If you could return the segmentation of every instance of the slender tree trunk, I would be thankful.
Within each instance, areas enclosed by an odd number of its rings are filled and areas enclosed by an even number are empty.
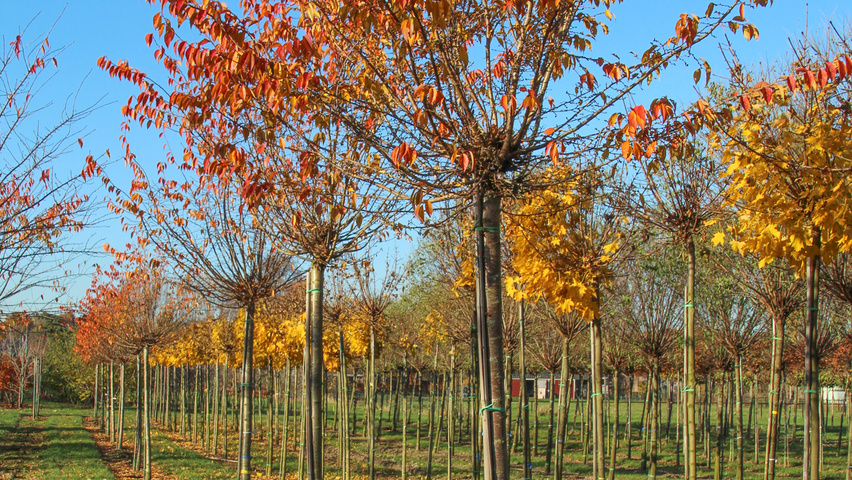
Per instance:
[[[375,462],[376,432],[375,423],[376,407],[375,358],[375,329],[372,321],[369,328],[370,338],[369,376],[368,410],[367,414],[368,434],[368,444],[369,480],[375,480]]]
[[[267,463],[266,468],[266,476],[271,478],[272,472],[273,456],[274,452],[273,421],[273,410],[272,393],[274,389],[273,386],[273,371],[271,361],[267,365],[267,383],[266,406],[266,421],[267,433],[266,431],[267,446],[266,459]]]
[[[520,404],[519,421],[522,421],[523,426],[522,433],[522,473],[522,478],[527,479],[532,478],[532,466],[530,434],[529,392],[527,387],[526,376],[526,370],[525,351],[526,343],[525,304],[522,299],[518,304],[519,314],[519,373],[521,385],[520,394],[521,395]]]
[[[109,405],[108,426],[110,442],[115,442],[115,426],[114,381],[114,365],[112,360],[109,365],[109,385],[108,389],[109,401]]]
[[[725,374],[723,373],[719,388],[717,388],[717,404],[716,427],[716,442],[715,457],[714,480],[721,480],[724,467],[723,463],[724,459],[723,450],[725,433],[724,422],[724,418],[726,390],[726,383]]]
[[[450,377],[448,385],[449,391],[447,392],[448,400],[448,412],[447,416],[448,420],[447,435],[447,480],[452,480],[452,472],[454,449],[454,430],[455,426],[454,419],[454,400],[453,395],[455,380],[455,345],[452,344],[450,354]]]
[[[735,379],[735,412],[736,432],[737,436],[736,441],[736,480],[743,480],[744,468],[743,434],[745,434],[743,426],[743,407],[742,409],[743,393],[742,362],[742,356],[738,355],[734,373]]]
[[[619,379],[620,373],[617,368],[614,372],[613,381],[614,413],[613,426],[610,444],[610,464],[607,478],[610,480],[614,480],[615,476],[616,460],[616,455],[618,451],[619,442],[618,441],[618,431],[620,410],[619,385]]]
[[[591,326],[592,358],[592,377],[591,394],[593,418],[593,429],[594,459],[593,466],[594,478],[602,480],[605,478],[605,456],[604,435],[603,414],[604,414],[602,385],[602,336],[600,316],[596,314],[592,320]],[[600,297],[598,292],[598,300]]]
[[[228,375],[229,371],[228,367],[229,359],[227,353],[223,365],[222,378],[221,406],[220,407],[222,439],[222,447],[223,457],[227,459],[228,453],[227,437],[228,415],[228,404],[227,393]]]
[[[245,318],[242,369],[242,378],[241,387],[242,395],[240,416],[241,420],[239,435],[239,447],[238,470],[240,480],[249,480],[251,476],[251,437],[253,424],[252,420],[253,412],[252,404],[253,394],[253,345],[254,323],[255,306],[252,300],[245,308]]]
[[[775,316],[773,320],[772,347],[771,372],[771,381],[768,396],[770,414],[768,418],[766,452],[764,463],[764,480],[774,480],[777,463],[777,454],[776,454],[780,424],[781,398],[781,383],[783,354],[785,339],[785,328],[786,318]]]
[[[125,402],[125,364],[123,360],[119,369],[120,380],[119,393],[119,412],[117,430],[117,449],[121,452],[123,441],[124,424]]]
[[[566,409],[569,395],[567,387],[568,375],[568,356],[570,343],[568,337],[563,337],[561,367],[559,387],[560,387],[556,433],[555,457],[554,480],[561,480],[562,476],[564,447],[567,425],[567,413]]]
[[[342,326],[338,325],[340,362],[341,380],[341,411],[339,415],[341,419],[340,423],[342,444],[343,448],[341,449],[342,455],[341,467],[342,471],[342,480],[350,480],[350,435],[348,425],[348,398],[347,394],[348,388],[348,381],[346,373],[346,363],[345,346],[343,340]]]
[[[212,399],[213,405],[213,428],[212,449],[213,455],[217,455],[218,451],[219,426],[220,416],[219,412],[220,408],[219,397],[219,360],[217,355],[214,374],[214,382]]]
[[[99,403],[98,405],[99,389],[99,376],[100,364],[95,364],[95,373],[94,375],[95,379],[94,383],[93,404],[93,413],[92,415],[94,419],[98,419],[98,409]]]
[[[143,436],[143,399],[143,375],[140,354],[136,354],[136,408],[134,440],[134,450],[132,462],[132,469],[136,471],[140,470],[142,466],[143,450],[142,440]]]
[[[545,475],[549,475],[551,472],[552,461],[553,457],[552,453],[554,449],[554,418],[555,402],[554,404],[555,396],[555,376],[553,372],[550,372],[550,382],[548,391],[550,407],[549,410],[549,419],[547,435],[546,454]]]
[[[431,376],[429,391],[429,411],[428,434],[429,443],[428,444],[426,479],[431,480],[432,476],[433,449],[434,441],[435,404],[435,390],[437,383],[437,349],[436,347]]]
[[[479,426],[480,417],[476,403],[476,399],[481,397],[480,390],[480,384],[478,380],[480,372],[478,358],[478,337],[479,299],[478,295],[475,304],[474,313],[471,317],[470,361],[471,365],[469,374],[470,382],[468,395],[469,417],[469,428],[471,448],[471,456],[472,474],[473,480],[479,480],[481,471],[480,469],[481,463]]]
[[[635,373],[630,373],[630,383],[629,381],[627,400],[628,398],[627,407],[627,421],[625,429],[625,436],[627,440],[627,458],[628,460],[632,459],[632,396],[635,377]]]
[[[407,393],[408,377],[407,356],[404,352],[403,357],[404,382],[402,384],[403,391],[402,394],[402,450],[401,473],[401,480],[407,480],[407,436],[408,414],[408,398]]]
[[[695,405],[695,391],[697,384],[695,378],[695,314],[694,299],[696,259],[694,239],[690,236],[687,240],[688,269],[687,273],[685,315],[685,353],[684,366],[685,390],[685,432],[684,445],[686,450],[685,463],[685,471],[687,480],[695,480],[697,475]]]
[[[818,304],[819,290],[818,286],[820,262],[819,256],[812,256],[807,258],[806,269],[807,299],[805,333],[805,367],[804,371],[805,395],[804,455],[803,460],[804,480],[819,480],[819,453],[820,449],[819,426],[819,369],[817,352],[818,330]],[[819,235],[818,231],[814,233],[815,245],[819,249]]]
[[[282,432],[282,442],[281,447],[279,475],[280,479],[283,480],[286,478],[286,469],[288,446],[288,434],[291,390],[290,386],[292,372],[290,366],[290,360],[287,356],[285,368],[284,404],[284,410]]]
[[[323,478],[324,471],[323,464],[323,399],[322,382],[324,374],[324,368],[322,344],[323,318],[322,314],[325,265],[318,262],[313,262],[311,268],[309,297],[311,305],[310,311],[311,335],[310,350],[310,406],[311,450],[312,458],[310,480],[319,480]]]
[[[144,468],[143,480],[151,480],[151,443],[150,420],[150,411],[149,413],[150,397],[149,393],[150,389],[148,360],[149,354],[149,348],[146,344],[143,348],[142,370],[143,372],[143,417],[142,419],[144,427]]]
[[[659,443],[659,438],[658,431],[660,430],[659,425],[660,412],[659,403],[659,376],[657,363],[652,369],[649,380],[650,398],[649,412],[650,416],[648,424],[650,429],[648,442],[649,442],[649,460],[648,478],[655,479],[657,474]]]

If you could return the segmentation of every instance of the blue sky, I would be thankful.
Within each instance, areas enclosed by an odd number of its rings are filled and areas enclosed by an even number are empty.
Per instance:
[[[134,66],[148,72],[158,72],[152,50],[145,45],[144,36],[152,30],[152,16],[159,10],[140,0],[74,0],[68,1],[38,0],[26,2],[3,0],[3,14],[0,18],[0,35],[5,46],[23,31],[24,42],[37,41],[50,31],[51,46],[68,46],[59,58],[59,68],[47,87],[38,93],[42,102],[53,101],[60,105],[70,95],[78,93],[78,104],[87,105],[100,101],[102,107],[86,120],[85,129],[88,133],[82,151],[75,149],[63,159],[69,169],[77,169],[87,153],[98,156],[108,149],[117,154],[120,148],[119,138],[120,109],[130,95],[138,93],[134,86],[111,78],[96,67],[96,60],[103,55],[114,60],[127,59]],[[777,1],[770,9],[746,10],[746,17],[760,29],[760,41],[745,42],[740,34],[729,34],[735,49],[745,64],[772,63],[788,49],[787,38],[797,36],[809,25],[811,30],[822,28],[829,19],[841,24],[849,20],[850,10],[847,0],[812,1],[807,8],[805,2]],[[612,35],[598,43],[596,54],[603,55],[610,51],[628,52],[633,45],[643,50],[651,38],[672,35],[674,23],[680,13],[687,12],[703,15],[707,2],[678,2],[655,0],[636,0],[613,6]],[[665,93],[678,102],[687,102],[697,97],[692,79],[694,67],[675,69],[664,73],[663,81],[649,93],[659,95]],[[101,253],[95,252],[89,257],[77,259],[77,269],[82,275],[70,278],[69,294],[59,301],[66,303],[81,296],[90,282],[89,272],[93,263],[109,261]],[[131,134],[131,141],[138,158],[150,158],[151,165],[164,158],[163,140],[136,129]],[[84,233],[85,243],[99,247],[105,242],[121,245],[127,241],[115,222]],[[716,75],[725,73],[716,40],[696,46],[697,54],[710,60]],[[42,291],[26,294],[18,300],[30,308],[39,308]],[[117,167],[112,176],[121,182],[122,172]],[[644,15],[648,21],[634,22],[636,15]]]

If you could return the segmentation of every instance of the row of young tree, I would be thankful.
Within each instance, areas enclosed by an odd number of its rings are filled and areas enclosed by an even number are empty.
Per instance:
[[[604,446],[593,445],[592,378],[588,322],[579,315],[559,313],[545,302],[528,303],[505,297],[509,313],[504,318],[507,420],[514,430],[512,451],[521,451],[529,465],[525,475],[553,474],[557,478],[574,463],[569,458],[569,427],[573,433],[581,414],[580,447],[591,458],[599,450],[611,469],[607,476],[630,467],[631,452],[626,460],[618,460],[619,444],[625,442],[629,453],[640,432],[641,470],[656,478],[663,448],[663,425],[671,439],[673,410],[676,412],[675,453],[680,464],[680,433],[678,430],[683,415],[682,342],[683,313],[679,273],[685,263],[663,245],[654,257],[639,256],[625,264],[605,291],[612,300],[600,306],[605,348],[601,384],[606,407],[601,421],[608,433]],[[369,303],[354,293],[358,284],[338,285],[323,311],[329,321],[323,333],[323,351],[327,360],[323,377],[323,436],[334,438],[333,465],[346,479],[352,473],[349,458],[355,454],[367,462],[361,474],[375,475],[375,458],[368,453],[382,443],[381,435],[401,432],[403,442],[393,441],[382,450],[398,449],[400,475],[411,474],[405,459],[413,445],[429,440],[426,473],[432,476],[433,463],[444,466],[452,475],[454,451],[459,445],[471,448],[469,459],[456,459],[476,471],[478,402],[469,394],[475,387],[475,357],[462,348],[471,345],[470,292],[459,288],[464,267],[456,271],[445,267],[457,259],[454,246],[430,236],[411,263],[405,292],[392,301],[370,329]],[[789,443],[797,438],[799,399],[805,394],[803,284],[791,270],[775,265],[761,269],[709,245],[701,249],[717,259],[699,273],[698,409],[704,427],[698,434],[708,468],[713,458],[715,479],[725,475],[726,444],[730,444],[735,475],[741,479],[746,459],[744,439],[754,438],[755,462],[762,457],[767,470],[782,456],[774,450],[783,441],[784,463],[789,464]],[[137,405],[135,462],[141,462],[144,442],[151,441],[142,426],[155,421],[200,446],[214,458],[228,458],[228,434],[234,434],[242,385],[240,345],[244,343],[244,312],[185,317],[171,334],[158,340],[150,357],[154,372],[150,388],[152,419],[142,404]],[[307,450],[300,446],[307,435],[303,419],[307,383],[299,382],[304,347],[304,317],[298,287],[280,293],[258,305],[252,366],[261,390],[252,407],[257,419],[251,430],[255,442],[261,442],[267,475],[305,474]],[[127,351],[123,341],[106,341],[144,326],[138,305],[125,311],[117,297],[98,296],[110,312],[119,312],[112,325],[91,309],[90,319],[80,325],[81,352],[102,365],[96,391],[101,395],[101,421],[120,449],[124,433],[124,363],[139,347]],[[821,384],[849,390],[852,332],[848,324],[848,307],[836,299],[827,302],[820,326],[819,355]],[[526,392],[527,381],[512,388],[512,378],[546,378],[550,420],[546,432],[539,433],[539,392]],[[783,298],[790,303],[781,334],[765,298]],[[639,427],[629,420],[634,391],[644,392]],[[144,370],[137,364],[138,399],[145,401]],[[350,436],[359,434],[359,419],[365,452],[349,447]],[[777,388],[769,382],[780,360],[783,377]],[[820,426],[824,428],[832,404],[820,405]],[[533,471],[531,457],[546,457],[544,471]],[[97,342],[82,351],[87,331],[96,333]],[[779,408],[762,426],[757,412]],[[820,430],[820,463],[829,438]],[[735,265],[742,274],[740,283],[727,276]],[[423,393],[428,391],[425,426],[423,423]],[[838,456],[843,435],[843,411],[838,435]],[[716,401],[716,435],[712,433],[713,403]],[[788,345],[781,358],[776,358],[776,345]],[[447,454],[445,462],[437,454],[440,441]],[[628,421],[619,423],[627,399]],[[766,450],[758,452],[762,430]],[[775,395],[784,403],[773,407]],[[569,422],[574,397],[574,420]]]
[[[732,307],[710,314],[696,283],[701,241],[728,245],[766,270],[785,261],[805,282],[804,299],[805,479],[819,479],[819,337],[821,264],[837,265],[850,248],[849,81],[852,62],[843,34],[817,45],[804,38],[782,71],[750,74],[732,59],[729,81],[680,113],[666,97],[635,105],[631,96],[671,65],[690,61],[696,44],[726,28],[756,39],[758,30],[745,19],[745,7],[765,7],[765,1],[710,4],[703,16],[684,14],[675,21],[675,36],[652,44],[630,65],[622,62],[628,55],[594,58],[587,52],[611,26],[612,4],[539,1],[504,3],[421,1],[343,4],[323,1],[248,2],[233,10],[219,2],[165,1],[153,20],[159,42],[154,55],[164,65],[166,81],[158,81],[122,62],[98,61],[109,74],[138,84],[142,91],[124,107],[127,131],[135,124],[183,135],[184,151],[170,153],[151,175],[125,142],[126,160],[136,176],[128,189],[114,183],[93,159],[86,169],[110,185],[112,210],[131,219],[141,248],[155,246],[177,273],[178,285],[221,308],[244,308],[238,470],[242,479],[250,477],[255,331],[258,305],[296,280],[294,257],[307,261],[302,384],[306,477],[323,478],[323,388],[327,359],[324,352],[326,269],[342,266],[344,256],[401,228],[400,213],[409,210],[425,225],[448,225],[449,255],[441,257],[463,304],[440,315],[460,315],[474,373],[468,382],[479,401],[471,431],[481,431],[482,473],[486,479],[509,477],[510,402],[505,321],[514,314],[503,292],[522,304],[516,309],[520,327],[525,304],[547,303],[556,316],[573,316],[589,324],[591,442],[594,478],[605,477],[604,361],[616,348],[604,339],[604,316],[627,266],[658,256],[658,236],[677,246],[686,258],[677,292],[683,308],[684,476],[696,479],[698,366],[702,316],[738,323],[750,308]],[[773,288],[757,303],[773,317],[772,412],[779,412],[785,322],[797,304]],[[372,347],[379,321],[390,300],[382,287],[365,311]],[[730,349],[738,356],[754,341],[756,326]],[[673,308],[631,291],[628,304],[654,301],[650,309]],[[737,279],[752,267],[721,261],[732,269],[727,276]],[[710,79],[710,66],[702,61],[694,77]],[[160,334],[132,342],[137,353]],[[769,435],[776,442],[778,421],[773,414]],[[839,298],[850,297],[839,274]],[[126,262],[144,254],[117,253]],[[556,327],[568,339],[574,328]]]

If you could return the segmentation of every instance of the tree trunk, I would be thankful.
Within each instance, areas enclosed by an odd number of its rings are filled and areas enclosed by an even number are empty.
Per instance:
[[[482,197],[477,199],[476,237],[478,266],[476,287],[480,313],[478,331],[480,341],[479,356],[482,403],[484,478],[488,480],[505,480],[509,478],[509,461],[505,417],[503,367],[504,369],[502,323],[502,288],[501,235],[500,231],[502,207],[502,199],[496,188],[485,187]]]
[[[149,409],[150,401],[150,386],[148,361],[149,353],[149,348],[146,344],[143,348],[142,368],[143,374],[143,416],[142,420],[144,428],[144,468],[143,480],[151,480],[151,446],[150,415]]]
[[[684,444],[686,452],[685,459],[685,471],[687,480],[695,480],[697,475],[695,405],[695,391],[696,387],[695,372],[695,315],[694,298],[696,259],[694,239],[690,236],[687,240],[688,269],[686,287],[685,322],[684,326],[685,336],[685,357],[684,361],[685,395],[685,433]]]
[[[213,427],[212,450],[214,456],[218,453],[219,424],[220,418],[219,412],[220,408],[219,397],[219,360],[217,354],[214,373],[214,382],[212,399],[213,405]]]
[[[253,342],[255,305],[251,301],[245,308],[245,329],[243,351],[241,389],[242,393],[241,406],[241,422],[239,434],[239,447],[238,470],[240,480],[249,480],[251,476],[251,438],[253,424],[252,420],[253,412],[252,404],[253,394]]]
[[[726,384],[725,375],[723,374],[717,393],[716,437],[715,461],[714,476],[714,480],[721,480],[724,467],[723,463],[724,461],[723,448],[725,432],[724,425],[724,403],[726,395]]]
[[[436,347],[434,358],[429,390],[429,411],[428,434],[429,441],[428,446],[426,477],[427,480],[431,480],[432,476],[432,465],[433,457],[435,410],[435,390],[437,382],[437,349]]]
[[[402,395],[402,449],[401,472],[401,480],[407,480],[407,436],[408,414],[408,397],[405,390],[403,390]],[[401,387],[407,390],[408,380],[407,357],[405,353],[403,356],[404,382]],[[348,480],[345,477],[344,480]]]
[[[310,344],[310,414],[311,444],[312,463],[310,464],[311,472],[309,476],[309,480],[319,480],[323,478],[324,471],[323,466],[323,393],[322,389],[324,370],[322,343],[323,323],[323,297],[325,265],[317,262],[313,262],[311,268],[309,296],[311,305],[310,312],[311,333]]]
[[[95,364],[95,372],[94,376],[95,376],[93,400],[93,418],[96,419],[98,418],[98,409],[99,403],[98,405],[99,387],[99,374],[100,364]]]
[[[280,479],[283,480],[286,478],[286,469],[288,445],[288,433],[289,421],[291,385],[291,375],[290,360],[288,356],[286,360],[285,371],[284,402],[284,417],[282,429],[282,442],[281,447],[279,475]]]
[[[648,384],[651,393],[649,397],[651,402],[649,406],[650,421],[648,423],[650,428],[649,437],[649,459],[648,478],[655,479],[657,474],[659,443],[659,438],[658,431],[660,430],[659,425],[660,412],[659,391],[659,379],[658,366],[655,364],[652,369]]]
[[[566,436],[567,422],[567,413],[566,409],[569,396],[567,392],[568,370],[568,356],[570,343],[568,337],[563,337],[562,353],[560,377],[559,388],[560,386],[556,433],[555,457],[554,480],[561,480],[562,476],[564,445]]]
[[[735,409],[736,435],[736,480],[743,480],[744,466],[743,435],[745,434],[743,426],[743,410],[742,405],[743,397],[742,356],[738,355],[734,373],[735,377]]]
[[[549,411],[549,419],[547,435],[546,454],[545,475],[549,475],[551,472],[552,461],[553,457],[552,453],[554,448],[554,422],[555,376],[553,372],[550,372],[549,397],[550,406]]]
[[[592,320],[590,331],[592,346],[591,350],[592,376],[591,394],[593,418],[593,429],[594,459],[593,466],[594,478],[602,480],[605,476],[605,456],[603,415],[604,411],[602,386],[602,336],[600,315],[596,314]]]
[[[775,316],[773,320],[771,374],[771,381],[768,396],[770,414],[768,418],[766,453],[764,461],[764,480],[774,480],[777,463],[777,447],[780,424],[781,396],[781,383],[783,354],[785,339],[785,328],[786,318]]]
[[[121,451],[123,440],[124,424],[125,402],[125,365],[123,360],[119,370],[120,379],[119,394],[119,411],[117,431],[117,449]]]
[[[369,476],[369,480],[375,480],[375,465],[376,427],[375,419],[376,413],[376,394],[375,371],[375,327],[371,321],[369,329],[370,337],[369,374],[369,384],[367,422],[368,428],[368,448]]]
[[[812,256],[807,258],[806,269],[807,299],[805,333],[805,360],[804,377],[805,390],[804,439],[803,474],[804,480],[819,480],[819,453],[820,449],[819,424],[819,369],[817,352],[818,330],[818,291],[820,256]],[[814,234],[815,246],[819,249],[819,236],[818,232]]]
[[[522,436],[522,473],[522,478],[527,479],[532,477],[532,467],[530,430],[529,394],[526,379],[525,342],[526,331],[525,322],[525,305],[523,299],[519,303],[519,357],[520,395],[521,395],[520,404],[519,421],[523,423]]]
[[[136,410],[134,440],[134,450],[132,462],[132,469],[136,471],[141,470],[141,461],[143,456],[142,451],[143,450],[142,441],[143,436],[142,433],[144,428],[143,423],[143,395],[142,391],[143,381],[143,373],[141,367],[141,362],[140,355],[136,354]]]
[[[108,425],[110,442],[115,442],[115,427],[114,382],[114,365],[111,360],[109,367],[109,386],[108,390],[109,400],[109,406]]]
[[[449,390],[447,394],[448,398],[448,411],[447,416],[448,420],[447,435],[447,480],[452,480],[452,470],[454,450],[454,400],[453,395],[455,379],[455,345],[452,344],[450,354],[450,369]]]
[[[614,480],[615,476],[616,460],[616,456],[618,449],[618,432],[620,408],[619,389],[619,379],[620,373],[617,368],[614,372],[613,380],[614,414],[613,426],[610,447],[610,464],[608,474],[608,480]]]
[[[345,347],[343,339],[342,326],[338,325],[339,348],[340,360],[340,395],[341,399],[339,416],[341,420],[339,424],[341,443],[340,453],[341,459],[342,480],[349,480],[350,476],[350,439],[347,406],[348,408],[348,381],[346,373],[346,364]]]

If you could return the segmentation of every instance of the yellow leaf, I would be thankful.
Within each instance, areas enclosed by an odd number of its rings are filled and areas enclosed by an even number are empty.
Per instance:
[[[724,245],[725,241],[725,236],[724,232],[718,232],[713,236],[712,241],[713,245]]]

